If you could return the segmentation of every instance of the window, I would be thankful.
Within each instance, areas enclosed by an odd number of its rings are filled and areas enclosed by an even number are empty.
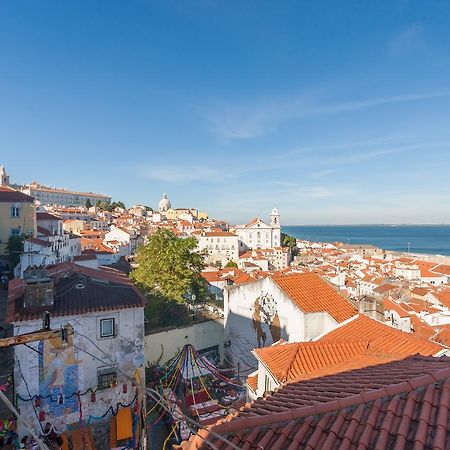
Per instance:
[[[20,209],[18,206],[11,206],[10,213],[11,213],[11,217],[19,217]]]
[[[109,337],[113,337],[115,334],[115,321],[114,317],[109,319],[104,319],[100,320],[100,337],[102,338]]]
[[[264,391],[267,392],[270,390],[270,381],[268,376],[266,374],[265,376]]]
[[[106,389],[117,386],[117,373],[115,368],[113,367],[105,367],[107,368],[98,369],[97,373],[98,377],[98,386],[97,386],[99,390]]]
[[[10,236],[20,236],[21,233],[20,228],[11,228],[10,231]]]

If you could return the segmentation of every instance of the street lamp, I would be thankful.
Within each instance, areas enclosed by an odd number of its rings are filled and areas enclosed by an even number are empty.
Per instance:
[[[195,318],[195,311],[194,304],[196,299],[196,295],[194,294],[191,295],[192,303],[192,319],[194,322]]]

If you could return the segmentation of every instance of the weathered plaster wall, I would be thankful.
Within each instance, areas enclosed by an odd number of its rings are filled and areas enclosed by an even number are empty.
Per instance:
[[[327,331],[333,329],[338,323],[325,312],[315,313],[305,313],[269,278],[238,286],[225,287],[224,301],[225,323],[225,342],[230,342],[226,352],[226,358],[234,364],[241,363],[244,373],[257,368],[257,363],[251,352],[255,348],[268,346],[281,339],[291,342],[308,341]]]
[[[197,351],[218,345],[220,360],[223,361],[224,349],[223,345],[224,341],[224,333],[223,320],[211,320],[186,327],[182,327],[156,333],[145,336],[145,359],[146,365],[154,363],[159,360],[159,364],[164,364],[176,355],[181,348],[186,344],[192,344]]]
[[[15,375],[16,393],[26,398],[32,395],[52,395],[56,399],[60,393],[64,396],[63,404],[48,400],[41,400],[41,404],[33,409],[34,402],[19,401],[18,405],[23,416],[40,432],[40,426],[35,414],[45,410],[46,418],[44,422],[52,422],[59,431],[63,430],[66,424],[77,422],[80,417],[79,404],[73,400],[64,398],[76,391],[83,392],[89,388],[96,388],[98,383],[97,373],[99,369],[117,364],[118,369],[131,378],[135,377],[137,368],[144,367],[144,323],[143,308],[135,308],[102,313],[94,313],[81,317],[70,316],[52,319],[51,328],[56,329],[69,323],[74,327],[75,333],[68,346],[63,346],[58,339],[30,344],[38,353],[24,346],[15,346],[15,354],[20,363],[15,365]],[[96,401],[92,403],[90,394],[80,397],[83,417],[103,415],[111,405],[115,407],[118,402],[129,403],[133,398],[135,393],[130,381],[118,371],[117,386],[96,392]],[[100,338],[100,319],[115,318],[116,324],[116,337]],[[20,322],[14,329],[15,334],[23,334],[40,329],[42,325],[40,321]],[[127,384],[127,393],[123,393],[123,383]],[[91,342],[80,335],[90,337]],[[139,369],[143,378],[143,370]],[[88,355],[84,350],[92,354]]]

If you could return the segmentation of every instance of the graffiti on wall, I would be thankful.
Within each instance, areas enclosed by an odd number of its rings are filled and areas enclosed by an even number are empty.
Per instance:
[[[41,402],[41,406],[48,414],[59,417],[79,411],[78,397],[73,394],[79,391],[78,380],[78,369],[79,363],[75,356],[71,336],[68,343],[63,343],[61,339],[58,337],[39,342],[39,393],[42,397],[51,396],[51,398],[42,398]]]
[[[256,333],[258,348],[274,343],[280,340],[281,334],[280,320],[277,309],[277,304],[272,295],[261,292],[260,296],[255,301],[253,305],[252,325]],[[266,340],[271,337],[271,342]]]

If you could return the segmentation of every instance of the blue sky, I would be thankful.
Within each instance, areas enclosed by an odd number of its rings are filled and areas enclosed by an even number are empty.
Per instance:
[[[175,207],[191,206],[236,223],[246,221],[258,214],[264,216],[277,206],[284,224],[389,223],[450,223],[450,32],[450,3],[441,1],[347,1],[343,2],[174,0],[154,1],[29,1],[13,0],[0,2],[0,164],[5,164],[13,180],[24,183],[36,180],[50,185],[106,193],[129,204],[142,203],[156,205],[162,193],[166,191]]]

